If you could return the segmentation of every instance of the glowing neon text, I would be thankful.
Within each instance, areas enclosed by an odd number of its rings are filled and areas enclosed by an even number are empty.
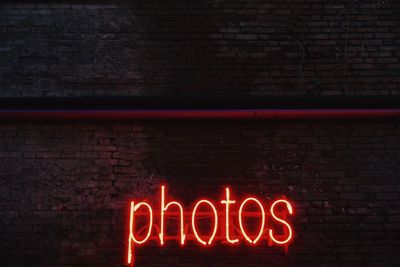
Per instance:
[[[185,211],[181,203],[174,201],[170,201],[166,200],[166,187],[161,185],[159,212],[153,212],[152,206],[148,203],[144,201],[138,202],[130,201],[129,230],[127,250],[127,263],[133,265],[135,260],[134,257],[134,246],[138,246],[150,241],[158,242],[162,246],[169,240],[179,241],[181,246],[185,245],[186,241],[196,243],[205,246],[210,246],[216,239],[225,244],[234,245],[238,243],[242,240],[245,244],[254,245],[260,244],[262,239],[267,239],[266,245],[277,245],[287,247],[293,239],[293,228],[287,219],[288,215],[294,215],[294,210],[292,204],[284,198],[277,199],[273,201],[269,209],[265,209],[265,207],[261,201],[255,197],[249,197],[242,200],[240,205],[236,205],[236,200],[231,199],[231,191],[229,187],[225,187],[225,195],[223,200],[216,202],[223,208],[220,213],[215,203],[207,199],[201,199],[196,201],[191,211]],[[166,227],[167,221],[173,219],[178,220],[174,225],[178,226],[178,235],[169,233],[167,235]],[[206,227],[208,232],[204,234],[204,228],[199,227],[199,220],[207,220],[207,224],[212,226]],[[135,230],[138,223],[138,218],[142,218],[141,222],[145,221],[144,225],[137,231]],[[155,223],[154,216],[159,213],[159,220]]]

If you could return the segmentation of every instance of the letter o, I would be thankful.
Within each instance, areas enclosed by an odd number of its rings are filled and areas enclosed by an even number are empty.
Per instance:
[[[239,211],[239,225],[242,233],[245,238],[248,242],[252,244],[256,244],[261,237],[263,233],[265,224],[265,212],[263,207],[260,201],[255,198],[248,198],[244,200],[240,206]],[[253,241],[247,234],[243,226],[243,220],[242,215],[243,209],[246,204],[249,201],[254,201],[260,208],[262,215],[261,225],[259,233],[255,239]]]
[[[212,242],[216,234],[218,225],[218,215],[217,211],[215,207],[210,201],[206,200],[201,200],[197,202],[192,212],[192,227],[195,237],[201,244],[206,245],[211,245]],[[207,204],[212,208],[214,215],[214,226],[213,231],[208,241],[207,242],[200,238],[200,237],[197,232],[195,222],[195,218],[197,209],[202,203]]]

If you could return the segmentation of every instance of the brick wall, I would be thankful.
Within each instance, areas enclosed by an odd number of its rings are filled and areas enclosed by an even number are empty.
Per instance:
[[[214,199],[221,199],[223,185],[230,184],[237,195],[249,192],[259,196],[267,203],[271,197],[284,194],[293,201],[296,212],[293,222],[295,233],[295,239],[286,257],[282,248],[268,246],[228,248],[222,245],[209,250],[196,246],[188,246],[182,249],[170,243],[163,249],[149,245],[137,250],[137,266],[197,266],[332,265],[394,265],[399,262],[400,232],[400,197],[399,174],[400,124],[396,122],[277,122],[273,123],[231,122],[186,122],[127,123],[115,123],[104,125],[85,123],[2,125],[0,129],[1,163],[0,221],[2,226],[0,262],[5,266],[122,266],[126,255],[127,205],[129,200],[136,197],[147,197],[151,200],[159,198],[159,184],[161,180],[168,182],[170,195],[188,205],[202,195]]]
[[[137,197],[158,198],[160,181],[168,183],[170,194],[189,205],[201,195],[219,200],[224,185],[230,184],[237,194],[254,193],[267,202],[272,197],[284,194],[293,201],[296,212],[293,222],[296,237],[287,254],[280,248],[263,246],[228,248],[217,244],[211,251],[190,245],[181,250],[172,244],[163,249],[151,245],[137,250],[138,266],[359,266],[399,266],[400,228],[400,124],[398,120],[294,121],[256,121],[97,122],[40,122],[0,123],[0,266],[14,267],[31,266],[123,266],[126,250],[128,200]],[[207,0],[185,1],[172,0],[104,1],[64,0],[53,2],[16,1],[0,4],[0,96],[32,97],[37,96],[100,96],[163,95],[174,96],[219,94],[226,95],[400,95],[400,73],[400,1],[344,0],[328,1],[306,0]]]
[[[282,95],[379,95],[399,94],[400,54],[399,25],[400,2],[393,0],[341,0],[331,1],[297,0],[246,1],[230,0],[163,1],[151,0],[139,1],[59,1],[53,4],[49,1],[2,4],[0,8],[0,84],[2,96],[128,95],[149,94],[185,94],[212,93]]]

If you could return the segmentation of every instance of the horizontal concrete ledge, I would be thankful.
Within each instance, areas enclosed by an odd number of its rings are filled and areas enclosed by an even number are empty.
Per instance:
[[[20,120],[144,120],[201,119],[352,119],[385,118],[400,118],[400,96],[363,96],[351,97],[331,96],[327,97],[317,96],[286,97],[248,96],[202,96],[194,97],[172,96],[142,96],[120,97],[62,97],[0,98],[0,121],[9,120],[13,121]]]
[[[63,120],[137,120],[183,120],[187,119],[191,120],[208,119],[226,119],[230,120],[241,119],[264,119],[271,120],[294,119],[353,119],[400,118],[400,109],[261,109],[251,110],[253,109],[243,110],[238,109],[232,110],[148,110],[72,110],[52,110],[0,110],[0,120],[5,121],[21,121],[50,120],[54,121]]]

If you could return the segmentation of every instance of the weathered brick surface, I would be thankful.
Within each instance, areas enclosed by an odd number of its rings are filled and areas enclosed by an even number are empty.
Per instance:
[[[139,0],[135,1],[67,1],[50,1],[1,4],[0,9],[0,96],[87,95],[186,94],[203,93],[286,95],[376,95],[400,94],[400,68],[399,1],[353,0],[320,1],[312,0],[278,0],[266,1],[212,0],[178,1]]]
[[[0,129],[0,258],[1,266],[121,266],[125,257],[128,200],[137,197],[157,198],[159,183],[163,180],[169,184],[169,194],[189,205],[200,195],[220,200],[223,185],[230,184],[237,195],[251,193],[261,196],[266,203],[273,197],[284,194],[293,201],[297,213],[294,219],[295,239],[286,256],[282,249],[268,246],[229,248],[217,245],[210,250],[192,245],[182,249],[170,244],[164,248],[148,246],[137,250],[138,266],[268,266],[272,265],[309,266],[398,266],[400,243],[400,123],[395,121],[307,122],[206,122],[165,122],[96,124],[92,123],[34,124],[1,124]]]
[[[267,201],[282,194],[293,200],[296,212],[294,220],[295,240],[287,253],[276,247],[228,247],[217,245],[209,250],[190,245],[181,250],[172,244],[162,249],[152,245],[137,250],[138,266],[359,266],[399,266],[400,260],[400,123],[396,121],[276,122],[258,121],[219,122],[77,123],[0,123],[0,266],[122,266],[126,250],[128,200],[137,197],[157,198],[160,182],[169,183],[169,193],[189,205],[201,195],[219,200],[224,185],[230,184],[236,194],[255,193]],[[72,1],[18,1],[0,4],[0,96],[22,96],[177,95],[216,94],[239,95],[400,95],[400,1],[344,0],[328,1],[306,0],[207,0],[185,1],[172,0]]]

